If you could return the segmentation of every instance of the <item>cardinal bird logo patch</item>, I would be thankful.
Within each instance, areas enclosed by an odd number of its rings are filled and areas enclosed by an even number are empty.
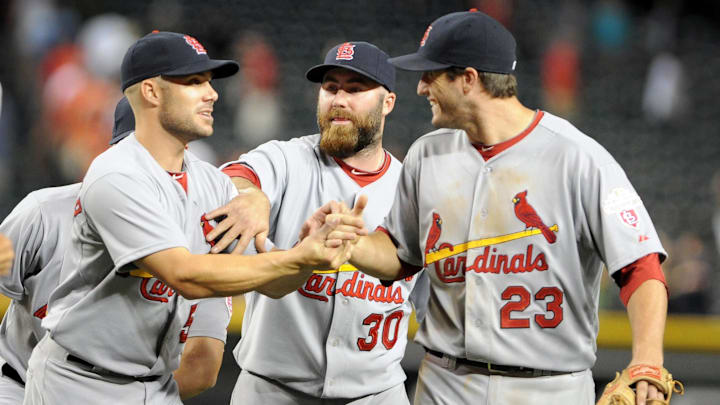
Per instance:
[[[556,234],[545,224],[532,206],[527,200],[527,189],[515,195],[512,201],[515,205],[514,209],[516,217],[525,224],[526,229],[531,228],[538,228],[549,244],[556,242]]]
[[[426,242],[425,249],[425,253],[436,250],[435,246],[440,238],[441,234],[442,226],[442,220],[439,214],[433,211],[432,216],[432,222],[428,235]]]
[[[353,60],[354,56],[354,51],[355,45],[346,42],[338,47],[336,58],[336,60]]]

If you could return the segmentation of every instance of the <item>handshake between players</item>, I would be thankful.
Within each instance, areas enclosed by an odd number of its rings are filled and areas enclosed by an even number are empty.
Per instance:
[[[350,259],[353,247],[360,236],[368,235],[368,231],[364,225],[362,214],[368,200],[367,196],[361,195],[351,211],[344,202],[330,201],[321,207],[303,224],[299,236],[298,250],[308,255],[301,262],[308,264],[315,264],[316,269],[325,268],[336,269]]]
[[[302,225],[299,237],[299,245],[307,244],[312,247],[307,250],[316,257],[325,257],[331,268],[336,269],[349,260],[354,246],[360,236],[368,235],[368,231],[365,227],[362,217],[362,213],[368,202],[367,196],[360,194],[353,208],[349,209],[345,203],[332,200],[321,207]]]

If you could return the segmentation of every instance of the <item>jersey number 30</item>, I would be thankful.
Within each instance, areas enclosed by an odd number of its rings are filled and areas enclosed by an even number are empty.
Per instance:
[[[368,333],[368,338],[358,338],[357,343],[358,348],[362,351],[371,351],[377,344],[379,328],[382,324],[382,342],[384,347],[388,350],[392,349],[397,341],[399,328],[403,315],[403,310],[398,310],[390,314],[383,320],[383,314],[373,313],[366,317],[363,322],[363,325],[372,325]],[[392,332],[392,338],[389,336]]]
[[[511,300],[503,306],[500,311],[500,315],[501,328],[530,328],[530,319],[522,317],[512,317],[511,312],[523,312],[530,304],[531,296],[531,292],[522,286],[510,286],[503,291],[501,298],[504,300]],[[535,322],[542,328],[555,328],[563,321],[563,293],[558,287],[542,287],[534,296],[535,300],[545,302],[546,314],[536,314],[534,317]],[[515,297],[519,297],[519,300],[512,300]]]

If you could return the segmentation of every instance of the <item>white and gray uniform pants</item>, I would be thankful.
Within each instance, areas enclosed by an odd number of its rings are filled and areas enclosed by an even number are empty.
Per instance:
[[[230,405],[255,405],[259,404],[268,405],[410,405],[403,383],[399,384],[382,392],[358,398],[317,398],[287,387],[273,380],[242,370],[234,388]]]
[[[418,380],[413,405],[451,405],[464,404],[483,405],[531,403],[546,404],[595,405],[594,384],[590,369],[561,375],[530,377],[511,377],[499,375],[483,375],[478,368],[464,364],[453,363],[427,352],[419,369]]]
[[[26,379],[25,405],[99,404],[130,405],[182,405],[177,385],[171,374],[160,376],[154,381],[139,381],[127,376],[101,374],[92,371],[92,367],[68,359],[69,353],[55,342],[46,334],[33,351],[29,361],[29,366]]]
[[[16,371],[8,364],[6,364],[4,360],[0,359],[0,372],[2,375],[0,378],[0,405],[21,405],[23,402],[25,389],[22,380]]]

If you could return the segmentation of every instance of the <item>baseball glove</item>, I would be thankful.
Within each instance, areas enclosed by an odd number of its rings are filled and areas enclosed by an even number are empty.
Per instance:
[[[684,394],[684,386],[680,381],[674,380],[672,376],[665,368],[661,368],[644,364],[637,364],[627,368],[620,373],[616,373],[615,379],[607,385],[597,405],[635,405],[636,401],[636,394],[634,388],[635,384],[639,381],[645,381],[657,387],[665,396],[665,400],[647,399],[647,405],[666,405],[670,403],[671,396],[674,392],[680,394]]]

